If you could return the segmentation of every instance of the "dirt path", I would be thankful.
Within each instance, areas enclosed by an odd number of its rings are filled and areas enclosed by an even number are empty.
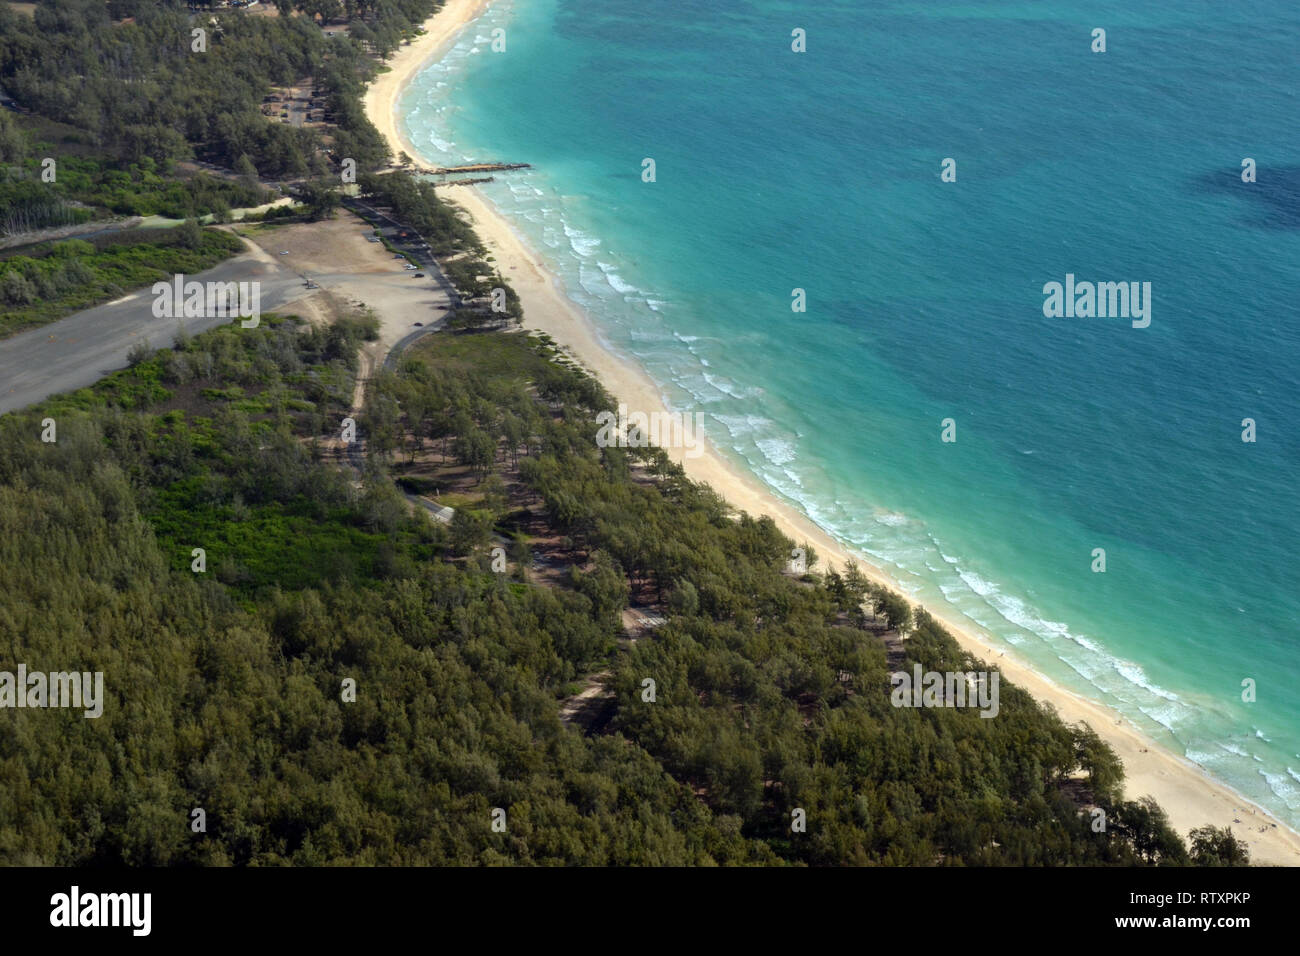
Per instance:
[[[588,729],[596,720],[614,698],[613,691],[607,687],[607,683],[613,676],[612,671],[607,669],[584,677],[584,687],[579,693],[562,701],[559,714],[561,721],[567,724],[576,723]]]

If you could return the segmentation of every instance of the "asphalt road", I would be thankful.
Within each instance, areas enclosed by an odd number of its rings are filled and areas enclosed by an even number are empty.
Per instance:
[[[233,321],[229,318],[158,318],[153,315],[154,296],[148,287],[113,302],[96,307],[0,341],[0,414],[19,409],[56,394],[87,387],[112,372],[127,366],[127,356],[132,347],[144,339],[154,348],[169,347],[180,327],[193,335]],[[240,254],[205,272],[185,277],[187,281],[260,281],[260,312],[270,312],[305,293],[303,277],[282,265],[264,262],[250,254]]]

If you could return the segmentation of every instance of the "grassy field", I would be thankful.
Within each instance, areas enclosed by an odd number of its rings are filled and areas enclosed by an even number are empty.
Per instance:
[[[545,376],[552,361],[568,364],[554,346],[549,344],[549,337],[536,337],[521,333],[481,333],[468,332],[430,336],[413,345],[408,354],[418,357],[433,368],[454,374],[471,372],[488,377],[506,377],[521,380],[534,381]],[[542,348],[536,347],[540,340]]]

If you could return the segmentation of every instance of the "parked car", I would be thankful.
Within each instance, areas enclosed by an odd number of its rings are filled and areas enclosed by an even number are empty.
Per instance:
[[[422,272],[416,272],[413,277],[418,278],[424,278],[425,274]]]

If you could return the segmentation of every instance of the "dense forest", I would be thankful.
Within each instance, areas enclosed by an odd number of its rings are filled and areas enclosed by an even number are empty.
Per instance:
[[[299,182],[307,192],[338,188],[342,160],[349,157],[364,172],[386,164],[389,149],[362,110],[360,95],[384,58],[412,35],[440,4],[437,0],[328,0],[276,4],[280,15],[264,16],[228,8],[200,14],[175,1],[46,0],[28,17],[0,3],[0,94],[11,98],[12,110],[0,110],[0,236],[112,215],[215,216],[219,222],[230,209],[258,205],[271,197],[258,180]],[[309,125],[272,121],[262,108],[274,91],[301,86],[320,98],[326,123]],[[177,162],[207,161],[233,174],[219,177],[191,169],[182,174]],[[348,31],[326,32],[321,25],[335,18],[346,20]]]
[[[229,10],[199,19],[181,2],[104,3],[99,0],[56,0],[38,5],[32,18],[0,5],[0,86],[23,108],[86,132],[95,146],[138,162],[147,157],[160,164],[194,156],[234,169],[243,156],[264,177],[295,177],[328,172],[318,131],[267,121],[260,108],[269,90],[309,79],[327,94],[340,127],[333,142],[336,155],[355,158],[360,168],[370,168],[386,156],[386,146],[361,111],[358,97],[378,58],[388,55],[440,5],[434,0],[383,0],[345,4],[328,1],[292,5],[309,16],[257,16]],[[328,37],[314,18],[320,14],[357,16],[346,35]],[[205,30],[202,50],[196,50],[193,29]]]
[[[788,574],[789,542],[768,519],[738,514],[653,449],[598,448],[592,421],[612,400],[595,381],[525,333],[440,333],[373,384],[360,425],[369,460],[357,477],[330,450],[350,403],[359,346],[374,330],[362,314],[322,327],[269,315],[258,329],[222,328],[144,357],[93,387],[0,419],[0,627],[7,659],[38,669],[102,670],[107,700],[99,720],[62,710],[7,710],[0,740],[0,862],[23,864],[494,864],[1019,864],[1224,862],[1241,851],[1208,829],[1189,852],[1152,803],[1121,800],[1119,763],[1090,730],[1070,727],[1004,682],[999,718],[985,721],[974,710],[890,707],[889,668],[978,669],[931,619],[920,613],[899,662],[870,627],[879,598],[856,574]],[[393,482],[421,460],[462,478],[456,520],[446,527],[412,505]],[[601,727],[585,730],[559,714],[577,679],[604,668],[614,693]],[[622,608],[663,596],[664,625],[633,644],[622,638]],[[557,579],[539,582],[527,567],[530,546],[556,535],[568,565]],[[507,573],[493,568],[493,538],[512,542]],[[1089,827],[1091,805],[1107,811],[1105,833]],[[56,441],[41,441],[45,418],[57,423]],[[791,829],[793,810],[806,814],[806,830]],[[644,700],[645,679],[658,683],[654,702]]]
[[[1090,728],[1071,727],[1004,680],[996,720],[969,708],[891,706],[891,671],[983,671],[930,616],[850,568],[789,570],[792,543],[766,518],[739,513],[653,448],[599,447],[595,417],[617,402],[543,337],[480,329],[482,312],[462,308],[397,364],[371,376],[362,411],[352,408],[361,345],[377,333],[364,311],[322,325],[266,314],[256,330],[235,325],[132,355],[132,365],[91,387],[0,418],[0,669],[103,671],[106,702],[97,720],[70,709],[0,711],[0,865],[344,864],[1220,865],[1246,862],[1246,850],[1225,830],[1203,827],[1185,845],[1152,800],[1124,800],[1120,761]],[[388,150],[361,110],[360,93],[376,68],[439,4],[434,0],[280,0],[272,17],[154,0],[48,0],[29,18],[0,3],[0,86],[19,110],[0,113],[0,225],[12,232],[115,215],[161,215],[188,221],[170,232],[47,242],[0,260],[0,321],[14,328],[172,271],[194,272],[235,248],[229,235],[199,229],[195,218],[266,200],[262,179],[300,179],[309,215],[330,214],[337,157],[357,158],[360,193],[422,234],[467,302],[506,287],[508,321],[522,312],[477,238],[431,188],[404,171],[375,175]],[[269,90],[306,81],[328,98],[328,131],[270,122],[260,109]],[[340,434],[354,414],[364,453],[340,453]],[[196,158],[234,172],[224,177],[176,170]],[[53,185],[38,176],[51,147],[61,170]],[[191,48],[191,29],[206,24],[206,53]]]
[[[197,272],[238,250],[229,237],[209,232],[177,234],[113,222],[72,244],[44,231],[127,216],[225,222],[233,209],[245,210],[278,197],[260,181],[282,177],[293,181],[302,205],[243,217],[330,217],[338,205],[339,157],[355,158],[363,175],[367,196],[404,216],[432,242],[438,255],[481,252],[477,239],[428,186],[402,170],[378,177],[366,172],[388,162],[388,149],[361,109],[360,94],[383,58],[440,5],[434,0],[280,3],[276,17],[223,9],[201,17],[183,3],[86,0],[46,0],[28,17],[0,3],[0,92],[12,98],[13,109],[0,109],[0,239],[4,245],[30,244],[0,255],[0,337],[96,304],[170,274]],[[308,128],[272,121],[259,108],[272,90],[297,82],[326,97],[329,124]],[[491,270],[478,258],[466,257],[452,269],[458,287]],[[191,30],[206,28],[210,43],[202,53],[191,48]],[[349,31],[329,37],[318,24],[346,18]],[[506,319],[519,317],[518,301],[510,289]],[[193,168],[193,160],[212,162],[226,174]]]

